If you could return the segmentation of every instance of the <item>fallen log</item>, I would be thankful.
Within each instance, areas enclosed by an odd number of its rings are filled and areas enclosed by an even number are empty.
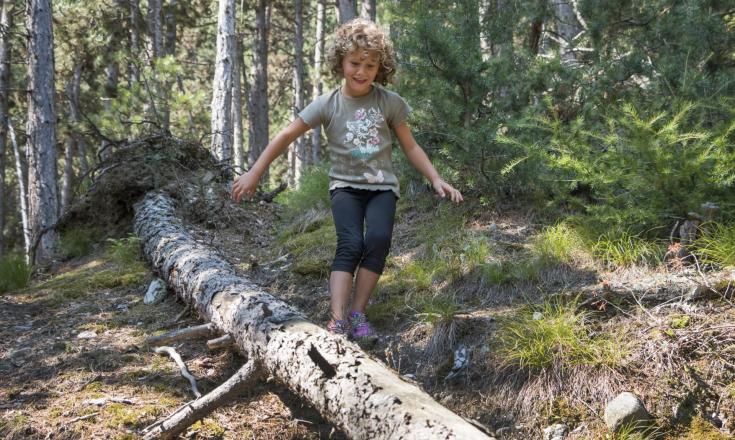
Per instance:
[[[265,292],[246,278],[236,275],[232,266],[210,249],[194,240],[187,232],[175,212],[175,201],[163,193],[151,192],[135,205],[135,231],[141,239],[145,255],[159,274],[183,301],[189,303],[220,332],[232,336],[234,348],[262,366],[266,373],[278,380],[317,409],[324,417],[353,439],[489,439],[486,435],[462,418],[440,405],[416,386],[406,382],[382,364],[372,359],[356,345],[330,333],[310,322],[303,314]]]

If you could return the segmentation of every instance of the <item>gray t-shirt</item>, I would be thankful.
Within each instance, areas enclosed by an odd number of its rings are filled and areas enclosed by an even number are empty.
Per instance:
[[[343,95],[339,88],[320,96],[301,111],[298,116],[312,128],[322,124],[327,139],[331,164],[329,189],[348,187],[373,190],[391,190],[399,197],[399,184],[391,163],[392,130],[406,119],[411,110],[407,103],[397,94],[373,84],[371,92],[364,96],[355,98]]]

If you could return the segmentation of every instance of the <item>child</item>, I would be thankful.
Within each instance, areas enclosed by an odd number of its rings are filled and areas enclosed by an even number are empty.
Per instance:
[[[410,108],[399,95],[374,84],[387,84],[395,71],[395,57],[392,44],[387,37],[373,22],[358,18],[344,24],[336,31],[335,40],[327,55],[332,72],[344,80],[341,86],[319,97],[301,111],[295,120],[273,138],[251,169],[233,183],[232,198],[237,202],[254,194],[259,180],[268,167],[292,142],[311,128],[322,125],[327,138],[331,164],[329,187],[332,213],[337,234],[337,248],[329,280],[332,318],[327,327],[329,331],[347,336],[359,342],[368,342],[375,339],[375,333],[367,321],[364,312],[369,298],[383,270],[390,245],[399,186],[391,164],[391,130],[395,133],[404,153],[413,166],[429,180],[437,194],[458,203],[463,200],[460,192],[444,181],[433,167],[425,153],[415,141],[406,121]],[[359,265],[355,281],[355,293],[349,316],[344,316],[345,307],[349,301],[354,274]],[[363,222],[367,228],[363,234]]]

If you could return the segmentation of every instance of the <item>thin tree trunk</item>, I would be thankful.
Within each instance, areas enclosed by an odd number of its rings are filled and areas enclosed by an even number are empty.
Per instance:
[[[294,17],[295,21],[294,38],[294,76],[293,80],[294,94],[293,108],[295,117],[298,117],[298,113],[304,108],[303,97],[304,70],[303,53],[303,0],[294,0]],[[297,186],[301,176],[304,166],[308,164],[308,160],[306,160],[304,136],[300,136],[289,148],[290,161],[289,176],[289,184],[293,187]]]
[[[164,50],[165,55],[175,55],[177,31],[176,11],[178,0],[169,0],[165,12],[165,24],[166,28]]]
[[[233,59],[234,50],[233,45],[235,33],[235,0],[219,0],[216,65],[213,83],[213,95],[211,107],[211,129],[212,135],[211,150],[215,157],[223,164],[229,165],[231,159],[232,143],[232,122],[231,118]]]
[[[246,354],[249,360],[260,364],[267,373],[313,406],[329,421],[342,429],[349,438],[378,440],[385,439],[458,439],[489,440],[487,436],[463,419],[437,403],[427,394],[360,350],[358,346],[311,323],[298,311],[267,293],[246,278],[237,276],[233,267],[190,236],[175,214],[175,201],[161,193],[150,193],[135,206],[134,229],[141,239],[144,254],[173,290],[223,333],[233,336],[235,349]]]
[[[148,0],[148,27],[151,40],[151,48],[152,60],[153,62],[164,55],[163,48],[162,14],[162,0]]]
[[[10,55],[11,51],[10,40],[10,30],[12,26],[13,11],[11,9],[13,5],[3,2],[0,18],[0,27],[2,27],[2,32],[0,35],[0,258],[4,257],[5,251],[5,220],[6,216],[4,208],[5,204],[5,179],[8,121],[8,90],[10,82]]]
[[[573,6],[570,1],[556,0],[550,3],[556,15],[557,31],[559,41],[561,58],[564,63],[575,66],[578,62],[576,53],[574,50],[574,39],[581,30]]]
[[[15,165],[18,184],[18,195],[19,205],[21,209],[21,219],[22,233],[24,241],[24,253],[27,263],[30,263],[31,230],[29,224],[28,192],[27,185],[28,180],[27,173],[27,168],[23,158],[23,153],[18,145],[13,127],[10,118],[8,118],[8,131],[13,149],[15,160]]]
[[[366,18],[374,22],[376,21],[376,0],[362,0],[361,5],[361,17]]]
[[[129,22],[130,32],[129,36],[130,52],[130,56],[131,60],[128,65],[128,87],[132,88],[134,84],[138,84],[140,81],[139,67],[134,60],[140,54],[140,13],[139,0],[129,0]]]
[[[29,221],[34,241],[40,240],[32,262],[46,262],[52,257],[57,247],[58,233],[53,228],[58,218],[57,166],[54,97],[54,65],[51,0],[28,0],[27,5],[28,61],[29,94],[27,132],[28,139],[29,175]]]
[[[325,0],[317,0],[316,29],[316,37],[314,59],[313,100],[322,94],[323,84],[321,77],[321,73],[324,50],[325,43],[324,34],[324,28],[326,11],[325,4]],[[311,138],[311,145],[312,163],[315,164],[319,162],[319,153],[321,146],[321,125],[313,128]]]
[[[356,17],[356,9],[355,0],[337,0],[337,3],[340,23],[342,24]]]
[[[249,139],[248,166],[251,168],[269,141],[269,119],[267,64],[268,66],[268,0],[259,0],[256,12],[256,35],[254,40],[253,57],[253,79],[248,103],[249,123]]]
[[[106,76],[106,80],[104,89],[103,108],[105,112],[111,112],[111,101],[117,94],[117,90],[119,79],[119,69],[117,63],[113,61],[105,68]],[[100,157],[103,159],[107,158],[112,152],[112,145],[105,139],[101,140]]]
[[[71,133],[69,133],[65,143],[64,156],[64,167],[62,172],[60,198],[60,215],[64,214],[68,208],[71,197],[71,190],[73,182],[73,163],[74,141]]]
[[[242,38],[238,36],[234,41],[233,64],[232,110],[233,132],[233,164],[238,172],[242,172],[244,164],[243,135],[242,93],[241,77],[243,69],[243,55],[242,57],[243,43]]]
[[[77,129],[78,125],[81,121],[79,110],[79,100],[81,84],[82,63],[76,63],[74,68],[73,77],[70,89],[67,91],[69,100],[69,113],[71,117],[72,127],[72,135],[75,141],[76,149],[79,160],[80,175],[85,176],[89,170],[88,161],[86,155],[86,141],[81,133]]]

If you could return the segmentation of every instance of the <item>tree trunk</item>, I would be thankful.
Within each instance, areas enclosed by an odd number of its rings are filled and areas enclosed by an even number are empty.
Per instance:
[[[145,255],[168,283],[185,302],[190,303],[219,330],[233,336],[235,349],[247,355],[248,359],[260,363],[266,371],[312,405],[328,420],[340,428],[351,438],[378,439],[489,439],[484,434],[460,417],[438,404],[428,395],[361,351],[358,346],[307,321],[302,314],[264,291],[247,279],[236,275],[234,268],[188,234],[180,220],[174,216],[174,201],[161,193],[149,193],[135,208],[134,229],[141,239]]]
[[[128,87],[132,89],[133,85],[140,82],[139,68],[135,61],[135,57],[137,57],[140,52],[140,13],[139,0],[129,0],[129,22],[130,32],[129,36],[130,54],[130,58],[131,60],[128,65]]]
[[[244,164],[243,135],[242,93],[241,77],[243,70],[243,58],[242,54],[243,46],[243,42],[241,37],[236,37],[234,41],[233,51],[233,75],[232,98],[232,113],[233,135],[233,164],[237,172],[242,173]]]
[[[581,28],[577,20],[573,6],[570,1],[558,0],[551,3],[554,12],[556,17],[556,28],[559,40],[561,59],[565,64],[576,65],[578,61],[576,52],[574,50],[574,39],[581,30]]]
[[[0,36],[0,259],[5,255],[5,242],[4,238],[5,224],[5,178],[8,123],[8,98],[9,94],[8,90],[10,83],[10,55],[11,51],[10,40],[10,30],[12,26],[13,11],[11,11],[12,5],[4,2],[2,6],[2,11],[0,17],[0,25],[2,29]],[[19,174],[18,179],[21,178]]]
[[[337,0],[340,25],[356,17],[356,9],[355,0]]]
[[[24,254],[27,263],[30,263],[31,231],[29,224],[28,193],[27,184],[27,168],[24,162],[22,152],[17,142],[14,130],[10,118],[8,118],[8,132],[12,144],[15,161],[15,165],[18,182],[18,198],[21,211],[21,219],[22,233],[24,241]]]
[[[316,31],[316,37],[314,59],[313,100],[322,94],[323,85],[321,77],[322,62],[323,58],[325,42],[324,37],[324,27],[326,11],[324,0],[317,0]],[[319,153],[321,146],[321,125],[313,128],[311,136],[311,152],[312,158],[311,163],[316,164],[319,159]]]
[[[303,93],[304,75],[303,48],[303,0],[294,0],[294,19],[295,23],[294,36],[294,75],[293,79],[294,97],[293,103],[294,117],[298,117],[298,113],[303,109],[304,105]],[[297,186],[301,176],[304,166],[308,165],[306,158],[304,136],[300,136],[289,148],[289,185],[293,187]]]
[[[105,69],[106,75],[106,80],[104,90],[103,107],[104,111],[109,113],[111,110],[111,101],[117,94],[117,90],[119,79],[119,68],[116,62],[112,61]],[[101,140],[100,154],[100,158],[105,159],[113,152],[111,151],[112,145],[105,139]]]
[[[69,109],[72,125],[72,135],[74,139],[79,159],[79,170],[81,175],[84,176],[89,172],[89,166],[86,155],[86,142],[82,134],[76,130],[81,120],[79,110],[79,100],[81,84],[82,63],[76,63],[74,68],[73,77],[71,84],[71,88],[67,91],[69,100]]]
[[[176,11],[178,0],[169,0],[165,12],[165,24],[166,28],[164,50],[165,55],[175,55],[177,32]]]
[[[57,221],[58,215],[56,135],[55,129],[56,119],[54,104],[54,65],[51,0],[27,0],[28,66],[29,90],[27,132],[28,139],[29,199],[29,219],[33,240],[40,240],[35,255],[34,262],[46,262],[51,258],[57,246],[58,234],[53,228]]]
[[[269,117],[267,72],[268,54],[268,22],[267,18],[268,0],[259,0],[256,12],[256,35],[254,40],[253,59],[253,77],[248,104],[249,122],[249,141],[248,166],[251,168],[269,141]]]
[[[361,16],[370,20],[374,22],[376,21],[376,0],[362,0],[361,5],[362,5],[361,10]]]
[[[148,27],[151,40],[151,46],[152,62],[164,55],[163,50],[162,12],[162,0],[148,0]]]
[[[211,107],[211,129],[212,135],[211,150],[213,154],[222,164],[229,165],[231,160],[232,142],[232,117],[231,112],[232,94],[233,56],[234,51],[233,46],[235,34],[235,0],[219,0],[216,65],[213,83],[213,95]]]
[[[71,197],[71,190],[73,183],[73,163],[74,141],[70,132],[65,142],[64,155],[64,166],[61,179],[60,204],[59,211],[60,215],[64,215],[69,206]]]

